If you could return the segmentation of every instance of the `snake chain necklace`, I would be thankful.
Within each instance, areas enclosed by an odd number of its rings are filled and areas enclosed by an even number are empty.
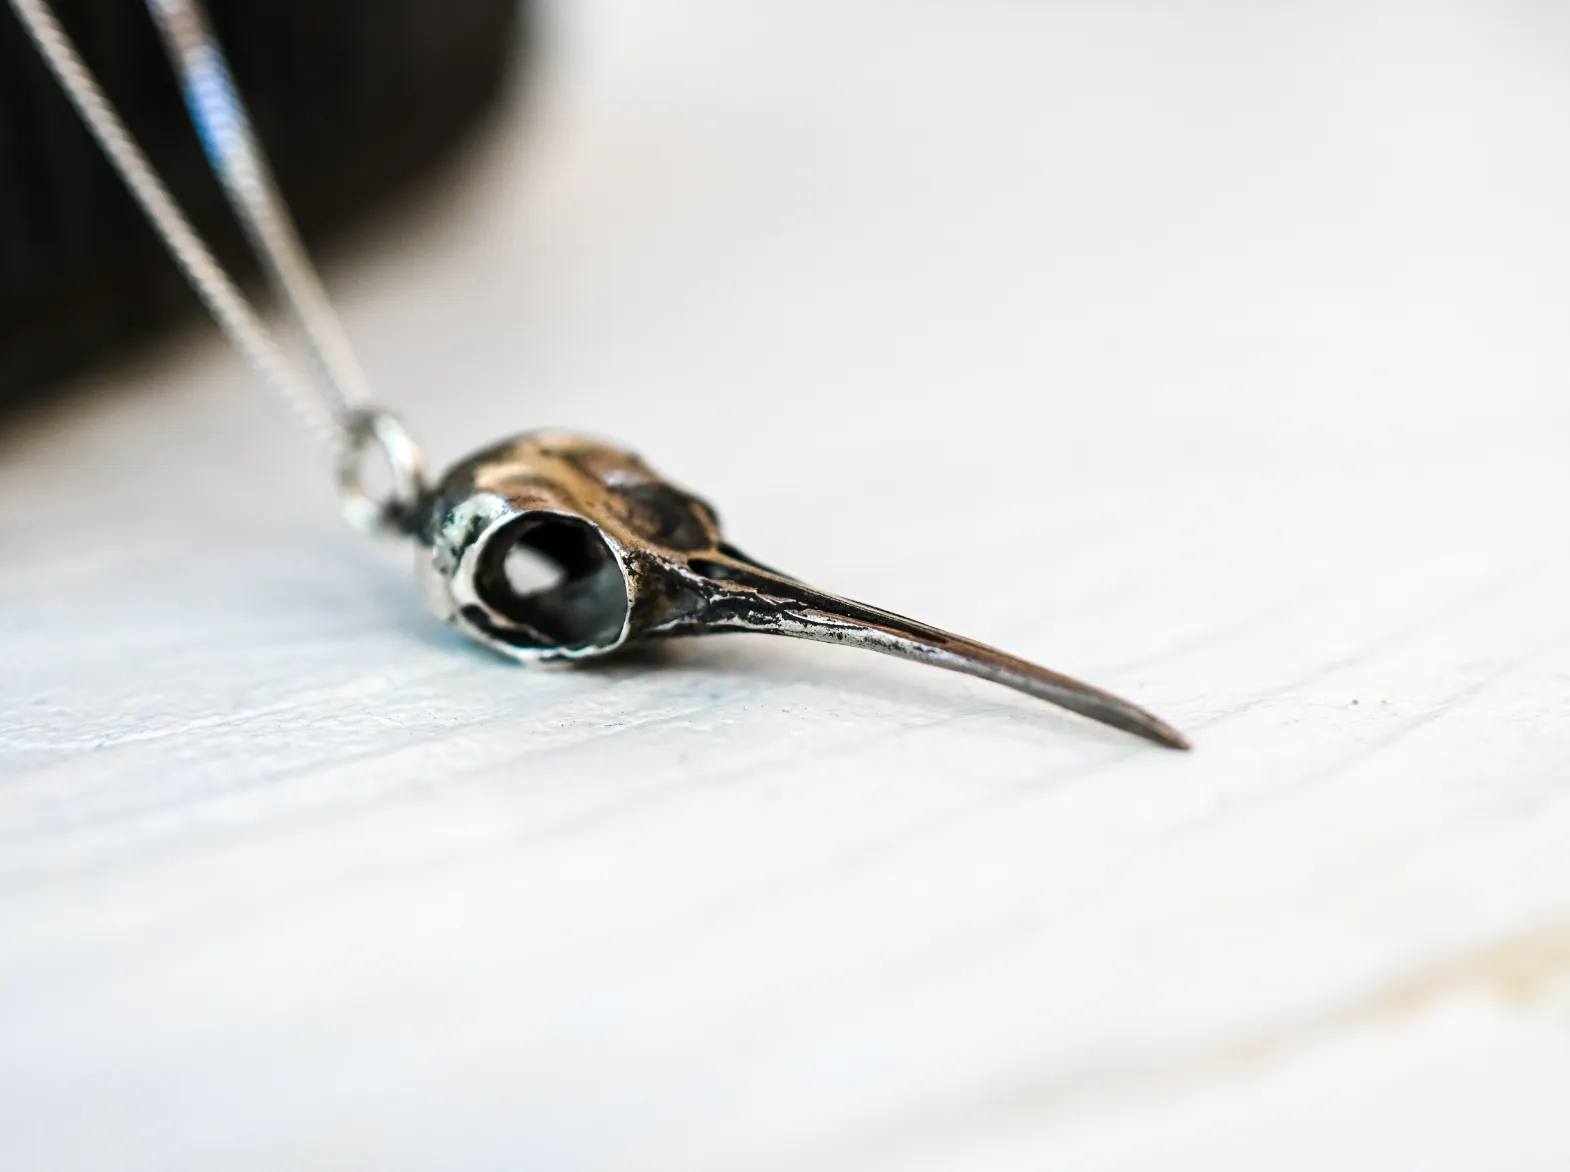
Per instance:
[[[528,433],[505,440],[465,460],[432,486],[425,481],[419,450],[393,414],[377,405],[282,201],[200,0],[145,0],[172,62],[205,152],[306,352],[304,364],[292,359],[202,241],[121,121],[44,0],[9,2],[85,123],[230,341],[263,379],[274,387],[332,453],[344,514],[356,528],[415,541],[424,594],[435,614],[479,642],[522,663],[592,658],[656,637],[745,630],[862,647],[987,679],[1169,747],[1187,748],[1185,737],[1153,714],[1101,690],[962,637],[818,590],[747,557],[723,537],[711,506],[656,474],[634,454],[601,441],[558,431]],[[521,582],[509,557],[519,553],[554,565],[556,577],[533,587]],[[386,492],[372,493],[362,473],[371,456],[384,461],[392,482]]]

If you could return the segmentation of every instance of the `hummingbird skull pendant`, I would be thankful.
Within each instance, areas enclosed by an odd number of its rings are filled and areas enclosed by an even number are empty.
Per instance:
[[[357,363],[288,216],[199,0],[149,0],[148,6],[173,62],[210,163],[283,301],[288,303],[313,362],[293,362],[176,205],[43,0],[10,0],[29,36],[186,275],[243,356],[328,438],[338,453],[338,480],[346,516],[361,529],[417,537],[426,595],[437,614],[480,642],[523,662],[590,658],[651,638],[746,630],[863,647],[991,680],[1169,747],[1188,747],[1181,734],[1151,714],[1110,694],[996,650],[903,617],[828,594],[752,560],[723,539],[715,513],[704,501],[662,479],[634,455],[600,441],[556,432],[528,433],[481,452],[452,470],[433,491],[426,488],[417,447],[391,414],[371,402]],[[360,478],[360,455],[374,445],[392,473],[393,490],[378,501]],[[512,572],[512,563],[525,552],[554,566],[554,577],[529,584]]]
[[[427,496],[422,509],[420,565],[426,598],[437,615],[480,642],[521,662],[586,659],[652,638],[740,631],[781,635],[864,648],[988,679],[1171,748],[1189,747],[1183,735],[1155,716],[1113,695],[992,648],[894,614],[825,593],[755,561],[724,540],[714,510],[704,501],[665,480],[630,453],[589,437],[540,431],[517,437],[483,451],[454,468]],[[520,583],[508,562],[520,552],[555,567],[555,575],[539,584]]]

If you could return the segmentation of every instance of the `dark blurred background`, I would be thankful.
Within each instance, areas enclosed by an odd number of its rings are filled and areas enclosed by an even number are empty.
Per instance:
[[[528,0],[208,0],[208,8],[285,195],[308,242],[318,242],[385,195],[438,164],[491,107],[534,44]],[[0,410],[45,393],[64,378],[199,309],[197,301],[47,70],[12,13],[0,10]],[[122,0],[55,0],[56,14],[182,206],[225,263],[249,275],[255,266],[202,154],[161,44],[143,4]]]

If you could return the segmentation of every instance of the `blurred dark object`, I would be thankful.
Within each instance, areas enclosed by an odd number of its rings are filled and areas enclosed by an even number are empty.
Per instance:
[[[282,189],[307,241],[316,241],[386,193],[435,163],[493,104],[528,37],[528,4],[511,0],[207,0],[210,14]],[[199,309],[200,305],[57,86],[9,8],[0,8],[0,408],[14,404],[126,344]],[[55,10],[98,80],[191,219],[225,264],[249,275],[256,270],[201,151],[151,19],[137,0],[55,0]]]

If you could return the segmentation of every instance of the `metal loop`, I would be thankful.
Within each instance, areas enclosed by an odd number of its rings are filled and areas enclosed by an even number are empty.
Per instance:
[[[421,453],[396,416],[383,408],[357,408],[344,419],[344,439],[337,456],[336,478],[343,515],[353,527],[370,534],[411,535],[415,529],[417,509],[426,491]],[[367,448],[374,445],[392,478],[392,486],[384,498],[378,499],[365,488],[362,465]]]

